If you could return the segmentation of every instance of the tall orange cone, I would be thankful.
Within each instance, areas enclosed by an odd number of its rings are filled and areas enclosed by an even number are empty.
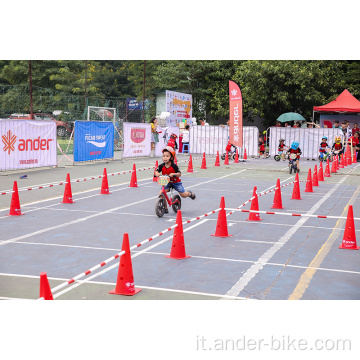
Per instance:
[[[308,174],[308,179],[307,177],[305,192],[313,192],[312,182],[311,169],[309,169]]]
[[[225,157],[224,165],[229,165],[229,160],[227,151]]]
[[[251,205],[250,210],[254,211],[258,211],[259,209],[257,191],[257,187],[254,187],[253,192],[253,197],[254,197],[251,202]],[[261,219],[259,213],[254,212],[250,212],[249,214],[249,218],[245,220],[250,221],[260,221],[264,219]]]
[[[177,213],[176,224],[178,225],[174,230],[174,232],[172,244],[170,255],[166,255],[165,257],[179,260],[191,257],[186,255],[185,248],[183,229],[182,220],[181,210],[178,210]]]
[[[215,162],[215,166],[220,166],[219,155],[219,151],[217,151],[217,154]]]
[[[327,161],[327,162],[325,170],[324,177],[331,177],[330,173],[329,160],[328,158]]]
[[[104,168],[102,183],[101,190],[100,194],[111,194],[109,190],[109,188],[107,174],[106,168]]]
[[[347,158],[345,153],[344,151],[342,158],[343,156],[344,162],[344,166],[345,168],[348,164],[347,163]]]
[[[21,210],[19,196],[18,192],[17,181],[14,181],[13,187],[13,191],[11,199],[10,210],[8,215],[12,216],[16,216],[25,215],[21,213]]]
[[[72,192],[71,187],[70,176],[68,172],[66,179],[66,182],[65,187],[63,199],[62,203],[74,203],[72,196]]]
[[[344,168],[344,158],[343,154],[340,158],[340,161],[339,168]]]
[[[190,155],[188,167],[187,172],[188,172],[192,173],[193,171],[192,156],[193,155]]]
[[[247,154],[246,149],[245,147],[244,152],[243,159],[246,160],[247,158]]]
[[[153,182],[157,182],[157,177],[155,176],[155,172],[158,167],[158,161],[156,160],[154,172],[153,178]]]
[[[109,292],[109,294],[124,295],[131,296],[141,291],[141,289],[135,288],[133,273],[129,241],[129,237],[127,233],[124,233],[122,247],[122,251],[126,252],[120,257],[118,273],[117,277],[117,281],[115,289]]]
[[[313,186],[319,186],[317,172],[317,165],[315,165],[314,168],[312,183]]]
[[[41,272],[43,273],[40,273],[40,297],[44,298],[44,300],[54,300],[50,287],[49,281],[45,272]]]
[[[218,216],[215,234],[210,235],[212,236],[219,237],[229,237],[234,235],[228,235],[227,220],[225,208],[225,202],[224,197],[221,197],[220,208],[220,210]]]
[[[344,234],[343,238],[342,245],[339,246],[340,249],[344,249],[359,250],[359,247],[357,246],[356,239],[355,226],[354,224],[353,209],[352,205],[349,205],[349,207],[347,217]]]
[[[324,181],[324,177],[323,172],[322,162],[320,162],[318,174],[318,181]]]
[[[337,173],[336,162],[336,161],[334,158],[332,164],[331,169],[331,173]]]
[[[300,190],[299,181],[298,173],[296,173],[294,187],[293,189],[292,198],[290,199],[301,200],[300,194]]]
[[[281,192],[280,183],[280,179],[277,179],[276,188],[274,196],[273,205],[271,208],[276,209],[283,209],[282,202]]]
[[[44,298],[44,300],[54,300],[53,297],[50,287],[49,281],[48,280],[47,275],[45,272],[41,272],[43,273],[40,273],[40,293],[39,297],[42,298]]]
[[[352,163],[351,154],[350,147],[348,147],[347,157],[347,161],[348,165],[351,165]]]
[[[137,183],[136,166],[137,165],[133,164],[133,168],[131,178],[129,187],[138,187]]]
[[[207,169],[206,164],[206,160],[205,153],[204,151],[203,155],[201,169]]]
[[[234,163],[239,163],[238,149],[236,147],[236,152],[235,156]]]

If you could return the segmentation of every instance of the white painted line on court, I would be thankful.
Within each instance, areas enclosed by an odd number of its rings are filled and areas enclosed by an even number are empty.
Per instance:
[[[234,241],[241,242],[248,242],[255,243],[270,244],[274,244],[277,242],[263,241],[247,240],[236,240]]]
[[[234,285],[227,293],[226,295],[231,296],[237,296],[247,285],[273,256],[274,256],[277,251],[281,249],[284,244],[306,223],[309,218],[303,217],[284,234],[279,240],[276,244],[275,244],[259,258],[257,262],[250,267],[245,274],[240,277],[240,278]],[[320,207],[338,188],[347,178],[349,176],[345,176],[322,198],[305,214],[311,215],[315,213]]]
[[[110,271],[111,270],[117,267],[119,267],[119,263],[118,262],[116,263],[101,271],[100,271],[89,277],[85,280],[78,280],[75,284],[70,286],[63,290],[55,294],[52,295],[54,299],[69,291],[70,291],[75,288],[90,280]],[[173,238],[173,235],[172,235],[148,247],[143,250],[136,252],[132,252],[135,254],[131,256],[132,259],[142,254],[147,252],[153,248],[154,248],[164,243]],[[184,233],[208,221],[205,219],[183,230]]]

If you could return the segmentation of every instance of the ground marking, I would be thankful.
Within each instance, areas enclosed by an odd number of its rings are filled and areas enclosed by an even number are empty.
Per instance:
[[[231,296],[237,296],[275,254],[279,250],[280,250],[285,243],[295,234],[297,230],[303,226],[310,218],[308,217],[303,217],[284,234],[279,240],[276,244],[275,244],[259,258],[260,259],[247,270],[227,293],[226,295]],[[320,207],[337,189],[347,178],[349,176],[345,176],[323,197],[305,214],[311,215],[317,211]]]

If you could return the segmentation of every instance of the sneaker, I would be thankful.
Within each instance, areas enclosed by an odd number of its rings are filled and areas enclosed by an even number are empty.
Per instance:
[[[165,214],[169,213],[169,210],[166,208],[164,211]]]
[[[196,196],[193,192],[189,190],[188,192],[190,193],[190,198],[193,200],[195,200]]]

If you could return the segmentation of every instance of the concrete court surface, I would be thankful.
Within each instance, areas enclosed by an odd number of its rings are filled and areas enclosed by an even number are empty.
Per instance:
[[[339,249],[344,232],[345,220],[261,214],[262,221],[256,222],[247,221],[249,214],[237,212],[227,217],[228,231],[233,236],[226,238],[214,237],[218,213],[184,225],[185,253],[191,257],[181,261],[164,257],[170,253],[173,230],[132,251],[132,263],[136,287],[143,290],[131,297],[107,294],[115,287],[119,264],[118,259],[54,294],[55,300],[84,299],[119,300],[176,299],[226,300],[233,299],[273,300],[298,299],[346,300],[360,299],[360,251]],[[62,204],[64,184],[48,188],[20,191],[24,189],[65,181],[67,172],[73,180],[102,175],[105,166],[108,174],[129,170],[136,164],[137,169],[153,167],[159,158],[121,158],[118,152],[116,160],[79,164],[62,161],[57,168],[34,169],[0,172],[0,192],[11,190],[15,179],[18,184],[22,216],[8,216],[11,194],[0,196],[0,299],[37,299],[39,295],[39,273],[46,272],[52,289],[120,252],[124,233],[129,233],[130,247],[157,234],[175,223],[176,216],[172,210],[161,219],[156,216],[154,207],[160,185],[152,181],[153,169],[137,171],[138,188],[129,188],[131,174],[108,176],[111,195],[100,195],[101,179],[90,180],[72,183],[74,204]],[[276,162],[272,159],[251,159],[235,164],[214,166],[215,157],[207,157],[207,169],[201,169],[201,155],[193,154],[194,173],[187,173],[188,155],[178,154],[178,164],[181,170],[184,187],[196,193],[196,200],[182,199],[182,221],[195,218],[218,208],[223,195],[227,208],[236,208],[252,197],[254,185],[259,193],[274,188],[278,178],[284,185],[295,179],[289,174],[286,162]],[[300,185],[302,200],[291,200],[293,185],[281,188],[284,209],[278,212],[339,216],[346,217],[348,205],[353,205],[355,217],[360,217],[359,197],[360,193],[359,179],[360,169],[358,164],[353,164],[326,179],[311,193],[304,193],[305,182]],[[317,161],[301,159],[300,180],[306,180],[309,168],[313,169]],[[260,210],[271,210],[274,192],[259,197]],[[359,221],[355,221],[356,236],[360,230]],[[19,179],[26,173],[28,179]],[[250,209],[250,203],[243,208]]]

